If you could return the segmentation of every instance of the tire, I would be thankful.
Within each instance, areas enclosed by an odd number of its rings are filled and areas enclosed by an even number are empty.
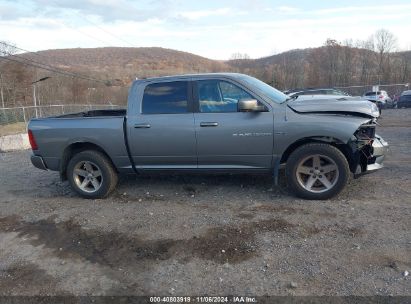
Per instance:
[[[380,116],[382,113],[383,105],[382,104],[377,102],[377,104],[376,102],[379,112]]]
[[[350,175],[349,165],[346,158],[342,152],[332,145],[320,143],[311,143],[299,147],[290,155],[286,164],[286,174],[288,187],[297,196],[305,199],[322,200],[328,199],[340,193],[346,185]]]
[[[110,160],[101,152],[93,150],[87,150],[75,154],[70,160],[67,167],[67,177],[72,188],[82,197],[90,199],[105,198],[115,189],[118,179],[117,173],[114,168]]]

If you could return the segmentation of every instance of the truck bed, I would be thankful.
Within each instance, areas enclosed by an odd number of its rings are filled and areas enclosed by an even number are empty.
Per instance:
[[[109,109],[105,110],[93,110],[67,114],[54,117],[55,118],[70,118],[91,117],[122,117],[126,116],[126,109]]]
[[[131,165],[126,148],[124,126],[126,115],[126,110],[94,110],[89,111],[52,117],[33,119],[30,122],[28,127],[32,132],[40,149],[32,152],[37,156],[41,156],[47,168],[56,171],[60,170],[61,161],[67,148],[74,144],[88,143],[106,152],[110,157],[116,167],[119,171],[131,169]]]

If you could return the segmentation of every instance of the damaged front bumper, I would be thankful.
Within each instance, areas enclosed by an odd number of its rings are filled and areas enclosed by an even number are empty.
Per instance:
[[[383,168],[383,162],[385,158],[389,151],[389,146],[387,142],[379,135],[375,134],[371,147],[367,149],[363,149],[359,150],[359,156],[357,165],[354,173],[354,177],[356,178],[362,175],[374,172],[379,169]]]

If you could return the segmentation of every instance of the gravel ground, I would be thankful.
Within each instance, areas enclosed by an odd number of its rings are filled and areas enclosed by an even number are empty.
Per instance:
[[[404,276],[405,271],[411,272],[411,155],[411,109],[385,110],[378,131],[392,146],[385,168],[376,173],[353,180],[337,198],[325,201],[303,201],[288,194],[284,181],[280,187],[273,187],[270,176],[147,176],[141,177],[123,176],[115,193],[106,200],[84,200],[77,197],[55,172],[43,172],[30,165],[27,151],[0,154],[0,295],[236,295],[411,295],[410,276]]]

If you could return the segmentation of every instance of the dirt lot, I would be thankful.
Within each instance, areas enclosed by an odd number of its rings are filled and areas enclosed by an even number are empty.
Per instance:
[[[56,173],[37,170],[29,164],[28,151],[0,154],[0,294],[7,295],[201,295],[411,295],[411,278],[403,275],[404,271],[411,271],[411,109],[385,110],[378,131],[391,145],[391,153],[384,169],[376,173],[351,182],[343,193],[334,199],[326,201],[304,201],[289,195],[284,184],[273,189],[271,177],[265,176],[171,176],[122,177],[117,191],[107,200],[83,200],[74,195],[66,182],[62,183]]]

